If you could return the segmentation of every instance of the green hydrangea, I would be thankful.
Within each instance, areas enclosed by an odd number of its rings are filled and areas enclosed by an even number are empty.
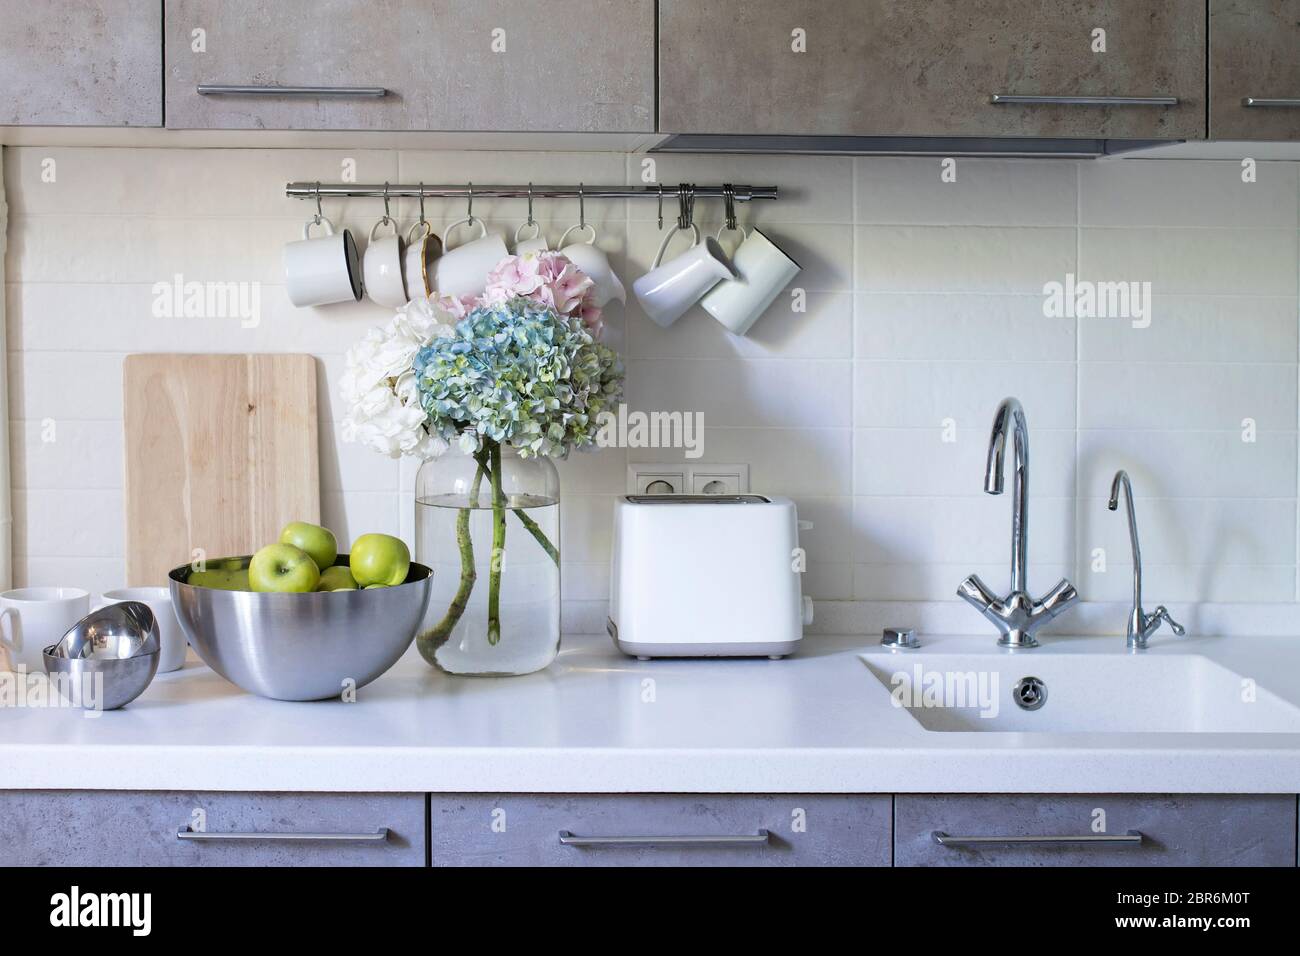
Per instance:
[[[473,454],[488,440],[513,445],[523,457],[540,455],[563,459],[571,449],[593,444],[601,411],[614,411],[622,393],[623,369],[617,353],[596,341],[580,317],[567,317],[526,298],[515,298],[503,304],[476,307],[454,327],[454,334],[434,341],[417,354],[414,365],[421,405],[428,416],[428,429]]]

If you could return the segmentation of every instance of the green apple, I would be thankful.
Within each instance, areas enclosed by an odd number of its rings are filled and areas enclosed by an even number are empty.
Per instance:
[[[354,579],[363,588],[372,585],[396,586],[405,582],[410,567],[410,551],[401,539],[385,534],[372,533],[363,535],[355,540],[350,551],[350,568]]]
[[[318,570],[322,572],[333,565],[337,557],[337,542],[334,534],[326,528],[304,522],[290,522],[281,532],[279,543],[295,547],[307,553],[317,565]]]
[[[353,590],[357,589],[357,584],[348,567],[341,566],[329,566],[321,573],[317,591],[326,591]]]
[[[272,544],[261,549],[253,556],[249,568],[249,580],[254,592],[285,592],[300,593],[314,591],[320,579],[320,573],[314,561],[308,553],[289,544]]]

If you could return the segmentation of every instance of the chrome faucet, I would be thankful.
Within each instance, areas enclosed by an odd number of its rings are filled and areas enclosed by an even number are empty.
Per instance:
[[[1148,645],[1148,638],[1163,622],[1167,622],[1176,636],[1183,636],[1186,630],[1171,617],[1167,609],[1162,604],[1148,617],[1142,608],[1142,573],[1141,558],[1131,483],[1126,471],[1118,470],[1112,482],[1108,510],[1117,511],[1121,487],[1124,493],[1127,512],[1133,565],[1133,604],[1128,618],[1126,645],[1129,649],[1145,649]]]
[[[1027,573],[1029,448],[1027,425],[1023,408],[1017,398],[1009,397],[1000,404],[993,423],[987,460],[985,490],[987,494],[1000,495],[1004,489],[1004,458],[1008,433],[1013,432],[1015,470],[1013,491],[1010,593],[1004,598],[995,597],[977,575],[967,577],[957,589],[957,595],[979,610],[1001,633],[999,645],[1015,648],[1031,648],[1039,645],[1034,632],[1079,601],[1076,589],[1064,577],[1042,599],[1035,601],[1027,592]]]

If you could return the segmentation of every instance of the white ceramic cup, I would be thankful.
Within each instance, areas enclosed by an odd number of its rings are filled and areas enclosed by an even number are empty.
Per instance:
[[[516,230],[514,238],[515,255],[520,256],[548,251],[549,246],[539,223],[535,221],[531,223],[533,230],[533,235],[526,239],[522,238],[523,231],[530,226],[529,222],[521,223]]]
[[[566,241],[574,231],[582,229],[581,225],[572,226],[563,234],[559,243],[560,252],[572,261],[575,266],[593,280],[592,297],[594,305],[603,308],[608,302],[616,299],[622,303],[626,303],[626,289],[613,269],[605,252],[595,246],[596,234],[595,227],[589,223],[585,226],[592,233],[589,240],[566,245]]]
[[[443,254],[433,264],[433,287],[436,294],[456,297],[480,295],[486,288],[487,276],[508,254],[504,240],[496,233],[489,235],[481,218],[466,218],[449,225],[444,235]],[[475,224],[479,226],[479,237],[462,245],[453,247],[450,238],[458,226]]]
[[[632,288],[646,315],[663,328],[670,326],[706,293],[721,280],[735,277],[734,270],[721,246],[714,237],[702,237],[698,226],[690,224],[693,239],[691,247],[667,263],[661,261],[672,239],[679,230],[676,226],[668,232],[661,243],[650,271],[636,280]]]
[[[414,223],[407,235],[404,274],[406,292],[408,300],[412,300],[429,297],[433,288],[433,264],[442,251],[442,242],[440,237],[433,232],[431,224],[426,221]],[[416,230],[420,230],[420,236],[416,235]]]
[[[29,673],[44,673],[43,649],[59,641],[68,630],[88,614],[90,609],[89,592],[71,587],[30,587],[3,592],[0,596],[0,641],[8,648],[13,666],[24,665]]]
[[[702,298],[700,305],[735,335],[744,335],[794,277],[801,271],[801,267],[758,229],[752,227],[747,233],[741,229],[742,241],[730,259],[738,277],[720,282]],[[723,230],[719,230],[717,237],[720,242]]]
[[[325,236],[311,237],[312,226],[317,224],[315,219],[308,220],[302,231],[302,240],[287,243],[283,252],[283,262],[287,291],[291,302],[298,307],[315,306],[360,300],[363,292],[362,273],[355,243],[349,229],[336,234],[332,222],[321,216],[318,224],[324,228]]]
[[[363,259],[364,288],[367,296],[378,305],[395,309],[408,302],[406,286],[403,275],[403,243],[396,220],[387,217],[377,221],[369,232],[368,242]],[[386,225],[391,226],[393,234],[380,237],[376,233]]]
[[[169,590],[163,587],[130,587],[103,592],[103,606],[128,601],[144,603],[152,610],[158,625],[160,640],[160,652],[158,672],[168,672],[180,669],[184,664],[187,648],[187,641],[174,611]]]

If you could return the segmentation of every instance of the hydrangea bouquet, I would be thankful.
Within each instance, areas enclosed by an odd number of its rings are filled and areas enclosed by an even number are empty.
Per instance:
[[[510,508],[502,486],[501,446],[510,446],[524,459],[536,456],[564,459],[571,449],[593,446],[602,412],[614,409],[622,393],[623,370],[617,355],[599,341],[604,327],[591,298],[592,280],[558,252],[506,257],[489,275],[484,293],[467,299],[434,298],[411,301],[384,329],[373,329],[349,353],[340,391],[347,408],[342,435],[393,457],[437,458],[454,445],[477,464],[467,503],[477,504],[483,482],[489,485],[492,514],[492,559],[489,567],[487,641],[495,645],[500,639],[500,581],[509,511],[558,566],[560,551],[523,508]],[[420,651],[430,663],[464,614],[477,579],[470,527],[471,507],[463,507],[456,514],[456,539],[461,561],[460,583],[444,617],[417,638]]]

